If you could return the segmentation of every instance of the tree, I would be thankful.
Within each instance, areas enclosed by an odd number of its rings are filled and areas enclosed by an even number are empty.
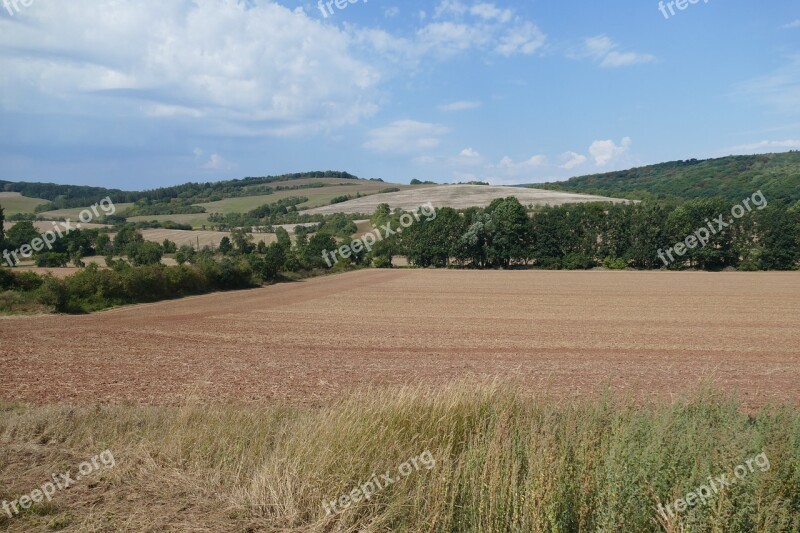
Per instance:
[[[773,204],[761,211],[756,211],[755,215],[758,238],[757,237],[759,251],[758,258],[758,267],[763,270],[790,270],[796,267],[797,263],[800,259],[800,248],[798,244],[800,240],[800,227],[796,216],[782,205],[778,204]]]
[[[230,240],[241,254],[249,254],[253,251],[255,247],[253,243],[254,237],[244,229],[238,228],[231,231],[231,236]]]
[[[104,256],[112,253],[113,249],[110,237],[105,233],[101,233],[96,237],[95,244],[96,254]]]
[[[127,251],[127,255],[134,265],[138,266],[156,264],[160,263],[163,253],[161,245],[157,243],[148,241],[146,242],[137,242],[130,245]]]
[[[177,250],[175,258],[179,265],[183,265],[187,262],[192,263],[194,262],[196,256],[196,252],[194,248],[190,245],[183,245]]]
[[[166,254],[170,254],[175,253],[177,252],[177,248],[176,244],[168,239],[165,239],[162,244],[163,252]]]
[[[4,215],[4,211],[1,205],[0,206],[0,246],[2,246],[5,240],[5,236],[4,223],[5,219]]]
[[[125,226],[117,232],[113,242],[113,252],[116,254],[123,254],[131,244],[144,242],[142,234],[135,230],[134,226]]]
[[[23,221],[15,224],[7,233],[7,238],[10,248],[18,249],[22,246],[30,243],[41,235],[36,229],[31,221]]]
[[[317,233],[309,240],[308,245],[301,249],[301,255],[304,266],[309,269],[318,268],[329,268],[323,256],[323,252],[331,252],[338,247],[336,242],[332,236],[326,233]]]
[[[531,225],[526,210],[514,196],[503,199],[496,199],[486,208],[486,214],[491,217],[493,224],[493,237],[488,247],[488,259],[492,264],[506,268],[513,262],[527,261],[532,240]]]
[[[219,252],[224,255],[228,255],[233,249],[230,238],[226,236],[221,239],[219,247]]]

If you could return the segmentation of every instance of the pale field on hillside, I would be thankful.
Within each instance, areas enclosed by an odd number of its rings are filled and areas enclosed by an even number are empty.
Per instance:
[[[571,203],[596,202],[623,202],[627,201],[604,197],[516,187],[499,187],[472,185],[448,185],[444,186],[433,186],[423,189],[384,194],[378,196],[361,198],[338,204],[311,209],[307,212],[324,214],[339,213],[354,213],[372,214],[381,203],[388,203],[392,209],[399,208],[410,211],[429,202],[438,208],[447,207],[458,209],[473,207],[487,207],[494,199],[514,196],[525,206],[561,205]]]
[[[33,213],[36,207],[47,202],[47,200],[25,197],[16,192],[0,192],[0,207],[3,207],[5,217],[20,213]]]
[[[218,247],[223,237],[230,237],[230,232],[225,232],[207,231],[197,230],[193,231],[183,230],[155,229],[140,230],[145,240],[161,243],[166,239],[172,241],[179,247],[182,245],[189,245],[196,248],[199,242],[200,248],[207,246]],[[277,241],[275,234],[257,233],[252,234],[254,243],[261,241],[270,244]]]

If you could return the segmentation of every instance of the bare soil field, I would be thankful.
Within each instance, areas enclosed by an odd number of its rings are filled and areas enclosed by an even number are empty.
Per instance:
[[[555,206],[571,203],[598,202],[627,202],[623,200],[597,196],[518,187],[467,185],[444,185],[392,193],[387,193],[354,199],[342,203],[309,209],[306,213],[319,214],[346,213],[351,214],[372,214],[381,203],[388,203],[392,209],[399,208],[409,211],[430,202],[436,207],[451,207],[457,209],[488,206],[494,199],[514,196],[524,205],[542,206],[547,205]]]
[[[526,390],[572,398],[591,393],[607,385],[638,398],[674,397],[701,384],[737,393],[746,406],[800,399],[800,276],[796,273],[726,273],[367,270],[263,288],[118,309],[87,316],[47,316],[0,318],[0,364],[4,370],[1,400],[88,404],[98,402],[179,403],[190,397],[216,401],[279,401],[316,404],[367,384],[380,386],[497,378],[520,384]]]

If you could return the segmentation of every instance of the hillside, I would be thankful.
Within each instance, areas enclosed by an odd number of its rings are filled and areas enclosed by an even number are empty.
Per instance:
[[[39,207],[39,211],[48,211],[69,208],[81,208],[91,204],[106,196],[110,196],[117,203],[133,203],[142,200],[161,204],[170,203],[183,206],[204,202],[214,202],[225,198],[263,194],[270,194],[287,186],[286,182],[292,182],[299,187],[308,186],[308,182],[315,179],[330,178],[338,180],[360,180],[355,176],[345,172],[331,171],[318,171],[275,176],[253,177],[215,182],[198,183],[190,182],[181,185],[142,191],[125,191],[100,187],[78,186],[36,182],[12,182],[0,180],[0,191],[19,193],[26,197],[46,199],[51,203]]]
[[[339,204],[320,207],[306,212],[313,214],[326,214],[339,213],[354,214],[358,213],[371,214],[381,203],[387,203],[392,209],[399,208],[410,211],[430,201],[435,207],[450,207],[458,209],[473,207],[486,207],[495,199],[514,196],[525,206],[558,205],[598,201],[603,202],[619,202],[617,199],[605,197],[513,187],[503,187],[472,185],[442,185],[420,189],[390,193],[355,199]]]
[[[530,185],[542,189],[604,195],[632,199],[646,199],[651,198],[683,200],[696,198],[720,197],[733,201],[738,201],[760,189],[770,200],[781,200],[793,203],[800,200],[800,152],[794,151],[788,153],[745,156],[731,156],[717,159],[677,161],[613,172],[576,177],[564,182]]]

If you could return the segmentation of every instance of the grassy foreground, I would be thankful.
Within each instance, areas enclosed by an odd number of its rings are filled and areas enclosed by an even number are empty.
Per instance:
[[[734,400],[703,392],[689,402],[641,404],[604,397],[573,403],[526,397],[494,385],[459,385],[439,389],[369,390],[324,407],[226,406],[189,402],[181,407],[113,406],[104,407],[0,406],[0,501],[16,499],[106,448],[113,452],[117,465],[82,481],[12,518],[0,513],[0,528],[12,531],[45,531],[66,528],[71,531],[546,531],[731,531],[800,531],[800,411],[784,406],[746,414]],[[657,503],[670,503],[764,451],[770,461],[769,470],[756,470],[708,501],[665,521],[655,509]],[[349,493],[374,475],[389,471],[428,450],[435,460],[433,468],[420,468],[339,514],[327,515],[321,504]]]

